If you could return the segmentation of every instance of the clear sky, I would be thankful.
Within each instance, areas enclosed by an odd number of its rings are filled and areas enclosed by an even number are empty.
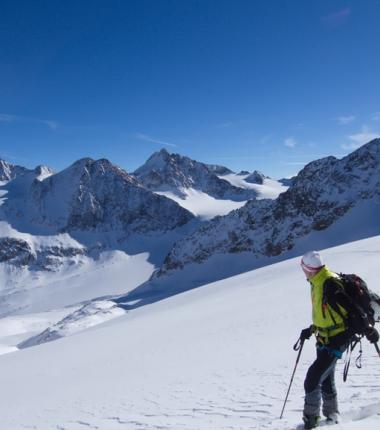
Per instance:
[[[205,162],[222,164],[236,170],[260,170],[273,177],[289,176],[301,169],[306,162],[328,155],[342,156],[380,133],[380,0],[35,0],[0,0],[0,156],[13,163],[34,167],[38,164],[47,164],[58,170],[85,156],[96,158],[106,157],[131,172],[161,147]]]

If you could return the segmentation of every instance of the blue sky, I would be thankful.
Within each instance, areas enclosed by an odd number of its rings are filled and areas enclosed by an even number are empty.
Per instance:
[[[32,1],[0,0],[0,156],[11,162],[30,167],[42,163],[59,170],[82,157],[107,158],[131,172],[161,147],[205,162],[222,164],[236,170],[260,170],[273,177],[289,176],[301,169],[306,162],[328,155],[342,156],[380,133],[380,25],[380,0],[339,1],[335,0],[107,0],[36,0]]]

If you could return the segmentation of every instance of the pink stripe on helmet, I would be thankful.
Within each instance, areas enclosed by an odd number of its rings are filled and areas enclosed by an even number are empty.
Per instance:
[[[301,266],[304,267],[307,271],[314,272],[318,271],[324,266],[314,267],[309,265],[304,262],[303,257],[301,261]]]

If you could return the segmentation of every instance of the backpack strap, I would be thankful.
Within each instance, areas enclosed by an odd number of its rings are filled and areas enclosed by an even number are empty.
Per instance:
[[[336,321],[330,309],[329,310],[329,305],[345,322],[347,319],[347,317],[343,315],[343,314],[338,304],[335,300],[331,300],[331,296],[329,301],[327,298],[327,290],[328,282],[332,282],[331,280],[333,279],[335,284],[339,285],[341,293],[344,294],[349,300],[349,296],[345,293],[344,286],[344,285],[340,278],[330,278],[326,280],[323,286],[322,307],[322,312],[325,317],[326,308],[327,309],[335,325],[336,325]]]

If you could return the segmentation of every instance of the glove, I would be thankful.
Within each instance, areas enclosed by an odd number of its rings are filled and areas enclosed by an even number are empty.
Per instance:
[[[369,342],[372,343],[377,343],[379,340],[379,334],[375,327],[369,327],[366,332],[365,335]]]
[[[306,328],[301,331],[300,338],[301,341],[305,341],[306,339],[310,339],[311,335],[313,334],[314,330],[313,326],[309,326],[311,327]]]

